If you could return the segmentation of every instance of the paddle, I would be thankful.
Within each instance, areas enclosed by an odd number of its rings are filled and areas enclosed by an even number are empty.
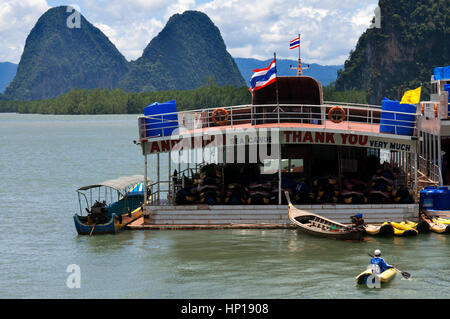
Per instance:
[[[95,223],[89,235],[91,237],[95,228],[96,224]]]
[[[409,279],[411,276],[411,274],[407,272],[402,271],[397,268],[394,265],[393,267],[396,271],[401,273],[401,274],[405,279]],[[374,258],[375,256],[369,253],[368,254],[369,256]]]

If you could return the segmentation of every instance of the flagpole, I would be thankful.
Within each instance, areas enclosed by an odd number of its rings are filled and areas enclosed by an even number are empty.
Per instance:
[[[281,169],[282,159],[281,150],[282,152],[281,146],[280,135],[278,132],[278,205],[282,205],[282,173]],[[276,56],[276,52],[274,52],[275,69],[276,83],[276,96],[278,123],[278,130],[280,126],[280,111],[279,102],[278,85]]]
[[[277,79],[276,80],[276,99],[277,109],[279,109],[279,103],[278,86],[278,79]],[[277,67],[276,64],[277,66],[276,57],[276,53],[274,52],[275,68],[275,77],[277,78]],[[278,112],[279,114],[279,111]]]
[[[298,65],[297,74],[298,76],[302,76],[302,72],[301,55],[301,47],[300,43],[301,45],[301,40],[300,38],[301,34],[298,34],[299,42],[299,52]]]

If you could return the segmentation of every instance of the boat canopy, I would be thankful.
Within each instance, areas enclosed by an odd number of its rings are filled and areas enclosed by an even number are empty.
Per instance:
[[[281,104],[300,104],[323,105],[323,92],[321,83],[311,77],[305,76],[281,76],[277,78],[277,82],[269,85],[252,93],[252,105],[277,104],[277,86],[278,88],[278,102]]]
[[[109,187],[118,191],[122,190],[126,188],[131,185],[134,185],[138,183],[142,183],[144,180],[144,175],[133,175],[131,176],[123,176],[118,178],[105,181],[101,183],[85,186],[82,187],[77,190],[79,191],[88,190],[94,188],[105,186],[105,187]]]

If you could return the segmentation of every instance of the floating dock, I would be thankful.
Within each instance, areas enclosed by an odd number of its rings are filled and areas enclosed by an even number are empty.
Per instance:
[[[146,206],[144,217],[127,226],[131,230],[149,230],[198,229],[289,229],[296,228],[290,221],[288,217],[288,205],[186,205],[174,206]],[[383,204],[381,205],[301,205],[295,206],[300,209],[309,211],[344,224],[351,224],[350,217],[358,213],[362,213],[366,223],[376,224],[387,221],[418,220],[418,204],[403,205],[397,204]]]

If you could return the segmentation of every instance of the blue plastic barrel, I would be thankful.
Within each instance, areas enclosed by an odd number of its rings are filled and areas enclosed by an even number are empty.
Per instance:
[[[434,210],[450,210],[450,199],[449,201],[450,196],[450,192],[447,187],[440,187],[440,188],[434,191],[433,198]]]
[[[153,117],[149,118],[145,118],[145,127],[146,137],[170,136],[175,129],[178,128],[178,118],[177,114],[176,101],[172,99],[172,101],[161,103],[156,102],[144,108],[144,115]]]
[[[411,136],[414,134],[415,119],[415,115],[401,114],[395,114],[397,122],[396,123],[396,134],[400,135],[404,135]],[[397,110],[398,112],[415,114],[416,112],[416,107],[415,105],[407,104],[399,104]]]
[[[395,114],[393,113],[387,113],[382,111],[396,111],[398,107],[399,103],[399,101],[392,101],[386,98],[384,98],[382,102],[382,108],[380,124],[380,132],[382,133],[386,133],[395,134],[395,125],[396,123],[395,118]]]
[[[407,104],[402,104],[398,101],[394,101],[384,98],[382,102],[382,108],[380,126],[380,132],[384,133],[388,133],[400,135],[405,135],[412,136],[414,132],[416,107],[415,105]],[[399,112],[406,113],[411,113],[411,115],[405,114],[388,113],[383,111]]]
[[[419,204],[421,209],[433,210],[434,208],[434,193],[437,189],[433,186],[427,186],[429,187],[425,187],[425,189],[420,192],[420,200]]]

